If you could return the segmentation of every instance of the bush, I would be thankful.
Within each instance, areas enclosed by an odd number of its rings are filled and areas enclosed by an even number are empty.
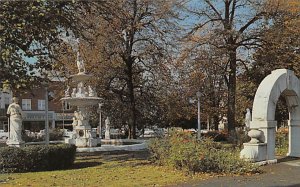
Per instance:
[[[195,137],[189,134],[182,132],[176,132],[171,134],[171,136],[164,139],[155,139],[150,142],[149,147],[151,154],[151,160],[159,164],[164,165],[169,165],[178,169],[186,171],[189,173],[202,172],[227,173],[243,174],[244,173],[254,173],[259,172],[258,166],[243,160],[239,158],[239,150],[232,148],[223,148],[222,144],[215,142],[208,138],[201,139],[201,142],[197,141]]]
[[[203,134],[203,137],[213,139],[213,141],[217,142],[226,141],[228,140],[228,133],[225,131],[208,131],[207,133]]]
[[[62,130],[58,129],[54,129],[49,132],[49,137],[50,141],[63,140],[63,134],[64,134]]]
[[[12,147],[4,147],[0,148],[0,173],[22,172],[35,171],[55,170],[64,169],[68,168],[74,163],[76,150],[76,146],[72,145],[64,144],[59,145],[48,145],[50,146],[42,145],[38,145],[30,146],[22,148]]]
[[[34,135],[29,135],[24,132],[23,134],[22,132],[22,140],[24,140],[26,142],[36,142],[45,141],[45,135],[39,136],[37,136],[37,133],[33,134]],[[51,129],[49,132],[49,140],[52,141],[63,140],[63,131],[59,129]]]

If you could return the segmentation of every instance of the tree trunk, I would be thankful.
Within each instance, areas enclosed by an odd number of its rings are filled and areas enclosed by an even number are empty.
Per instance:
[[[218,127],[219,123],[219,118],[217,114],[214,114],[213,117],[213,122],[214,130],[217,131],[220,129]]]
[[[132,63],[127,63],[127,72],[126,72],[128,77],[127,82],[128,89],[129,101],[129,118],[128,122],[129,128],[129,133],[128,138],[131,139],[135,139],[136,137],[136,117],[135,100],[134,91],[133,78],[132,67]]]
[[[229,133],[233,139],[233,140],[237,139],[235,137],[235,116],[236,90],[236,49],[231,49],[229,52],[229,63],[230,69],[228,83],[228,109],[227,113],[228,123],[228,129]]]

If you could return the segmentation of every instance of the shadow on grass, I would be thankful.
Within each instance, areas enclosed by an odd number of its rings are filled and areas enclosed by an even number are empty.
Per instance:
[[[147,161],[150,155],[150,153],[146,150],[142,150],[140,151],[117,151],[103,152],[83,153],[77,153],[76,156],[76,160],[73,167],[70,169],[80,169],[88,167],[93,167],[98,166],[102,164],[106,161],[115,161],[121,163],[128,161],[134,160]],[[140,163],[134,163],[137,165],[146,165],[147,163],[142,162]]]
[[[75,162],[71,168],[68,169],[81,169],[85,168],[98,166],[104,163],[100,162]]]
[[[148,159],[150,155],[149,151],[145,150],[140,150],[142,151],[120,151],[108,152],[104,153],[103,158],[104,160],[111,161],[121,161],[138,160],[148,160]]]

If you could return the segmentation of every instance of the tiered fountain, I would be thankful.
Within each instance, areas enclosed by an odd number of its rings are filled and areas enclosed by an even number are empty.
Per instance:
[[[96,139],[98,138],[92,136],[91,129],[89,122],[89,115],[91,107],[99,104],[102,98],[98,97],[94,89],[88,84],[88,80],[89,80],[94,76],[87,74],[84,65],[83,61],[80,57],[79,51],[77,53],[77,64],[79,72],[78,74],[72,75],[69,77],[70,81],[70,86],[69,84],[65,92],[65,96],[60,100],[67,102],[72,106],[76,106],[77,110],[74,112],[73,123],[73,133],[74,133],[73,137],[66,139],[65,142],[70,144],[74,144],[78,147],[95,147],[101,145],[101,139]],[[72,91],[70,95],[70,93],[70,87]]]

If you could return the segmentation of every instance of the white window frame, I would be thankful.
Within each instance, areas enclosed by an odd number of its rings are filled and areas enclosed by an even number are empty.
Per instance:
[[[63,101],[63,110],[71,110],[71,107],[69,103],[65,101]]]
[[[32,110],[31,107],[31,99],[22,99],[22,109],[25,110]]]
[[[38,103],[38,110],[45,110],[45,100],[40,100],[39,98]]]

